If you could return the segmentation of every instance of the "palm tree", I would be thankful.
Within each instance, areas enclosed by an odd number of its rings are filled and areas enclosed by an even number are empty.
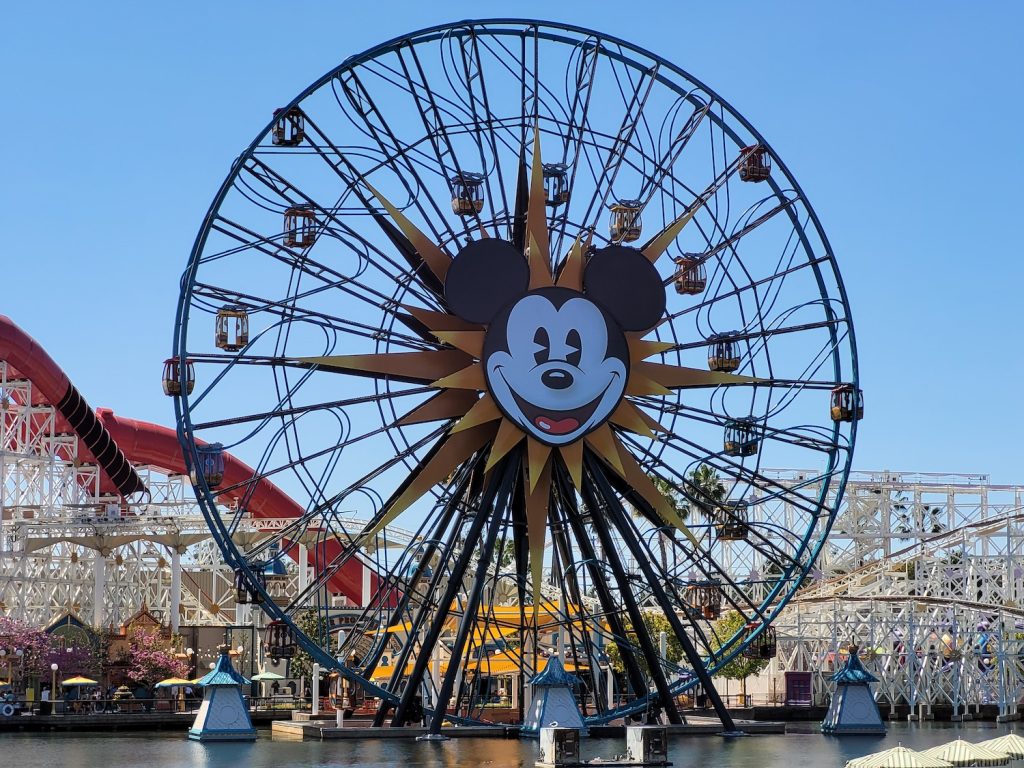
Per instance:
[[[702,514],[709,519],[715,516],[715,509],[725,498],[727,491],[716,469],[710,465],[702,463],[690,473],[688,479],[691,493],[688,494]]]

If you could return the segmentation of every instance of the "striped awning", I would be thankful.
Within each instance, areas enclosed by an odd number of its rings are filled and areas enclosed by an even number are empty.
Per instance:
[[[991,766],[1006,765],[1009,761],[1009,756],[1006,752],[994,751],[962,739],[958,739],[949,743],[923,751],[923,754],[944,760],[955,766]]]
[[[976,745],[984,748],[999,752],[1005,753],[1013,759],[1019,759],[1024,758],[1024,738],[1015,733],[1008,733],[1010,734],[980,742]]]
[[[901,745],[893,748],[850,760],[846,764],[846,768],[951,768],[952,763],[906,748]]]

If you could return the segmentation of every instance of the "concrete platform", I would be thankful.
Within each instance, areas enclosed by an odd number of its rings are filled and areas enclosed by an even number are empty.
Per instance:
[[[393,728],[389,727],[372,728],[367,721],[346,721],[344,728],[337,728],[334,719],[326,720],[307,720],[275,721],[272,725],[273,738],[284,740],[382,739],[403,738],[412,740],[428,731],[424,727]],[[469,726],[444,728],[444,735],[454,738],[519,738],[519,726],[496,725],[492,726]],[[669,735],[718,735],[723,731],[718,719],[689,716],[687,725],[667,725]],[[737,728],[747,734],[785,733],[785,722],[736,721]],[[591,726],[590,736],[596,738],[625,738],[625,727],[621,725]]]

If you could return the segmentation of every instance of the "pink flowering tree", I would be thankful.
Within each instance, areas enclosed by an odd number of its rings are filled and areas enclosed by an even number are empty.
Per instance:
[[[127,676],[134,683],[149,687],[163,679],[171,677],[183,677],[189,673],[187,661],[175,658],[175,652],[170,642],[157,633],[138,630],[131,635],[128,656],[128,667]]]
[[[92,648],[66,648],[52,647],[45,653],[41,667],[49,675],[51,663],[57,663],[59,679],[61,680],[76,676],[85,676],[94,677],[100,673],[100,660]]]
[[[22,663],[25,676],[32,676],[50,673],[48,655],[53,647],[52,638],[42,630],[24,622],[8,617],[0,617],[0,648],[6,651],[6,659],[12,664],[18,665],[15,669],[16,673],[20,672]],[[22,657],[17,656],[17,650],[22,651]]]

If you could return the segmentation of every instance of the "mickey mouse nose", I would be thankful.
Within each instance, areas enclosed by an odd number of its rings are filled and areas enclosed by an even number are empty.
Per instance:
[[[563,369],[556,368],[545,371],[541,376],[542,383],[549,388],[558,390],[570,387],[573,383],[574,379],[570,372]]]

